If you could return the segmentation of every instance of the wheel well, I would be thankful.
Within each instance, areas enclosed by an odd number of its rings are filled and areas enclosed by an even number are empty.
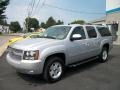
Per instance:
[[[106,47],[109,52],[109,44],[107,43],[108,44],[104,44],[103,47]]]
[[[46,58],[45,63],[50,59],[48,58],[55,57],[53,56],[61,58],[64,62],[65,64],[65,58],[66,60],[65,55],[64,53],[56,53],[51,55]]]

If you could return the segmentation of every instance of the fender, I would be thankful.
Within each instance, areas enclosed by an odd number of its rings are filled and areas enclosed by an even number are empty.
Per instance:
[[[107,39],[103,39],[102,41],[101,39],[100,49],[100,53],[102,51],[103,45],[108,44],[110,45],[110,41]]]
[[[45,49],[41,52],[40,53],[40,60],[44,60],[42,61],[45,62],[46,58],[51,55],[58,53],[64,53],[66,57],[66,61],[67,61],[67,59],[68,55],[67,55],[65,46],[63,45],[58,45],[56,46],[52,46]],[[68,62],[66,62],[66,63],[67,63]]]

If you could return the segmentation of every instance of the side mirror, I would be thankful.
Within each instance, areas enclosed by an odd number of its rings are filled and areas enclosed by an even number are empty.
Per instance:
[[[78,40],[80,40],[82,38],[81,34],[73,34],[71,38],[71,41]]]

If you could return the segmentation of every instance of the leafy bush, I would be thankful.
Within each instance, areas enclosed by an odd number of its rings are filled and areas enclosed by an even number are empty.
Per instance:
[[[3,32],[0,32],[0,36],[2,33]]]

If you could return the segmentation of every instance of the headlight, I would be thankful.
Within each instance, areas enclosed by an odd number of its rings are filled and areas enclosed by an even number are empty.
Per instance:
[[[38,60],[39,54],[39,50],[35,50],[37,51],[24,51],[23,59],[26,60]]]

